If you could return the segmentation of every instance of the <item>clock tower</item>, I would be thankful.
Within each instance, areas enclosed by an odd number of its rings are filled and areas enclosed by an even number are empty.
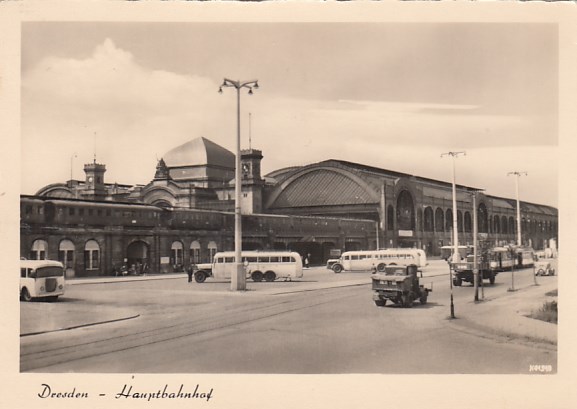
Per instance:
[[[252,149],[247,149],[241,150],[241,180],[242,184],[241,205],[241,210],[243,214],[262,213],[262,201],[264,182],[261,176],[261,169],[262,151],[250,148]]]
[[[104,182],[104,174],[106,171],[106,166],[103,164],[99,164],[95,162],[84,165],[84,170],[86,175],[85,184],[85,188],[82,192],[83,198],[90,200],[105,200],[107,193]]]

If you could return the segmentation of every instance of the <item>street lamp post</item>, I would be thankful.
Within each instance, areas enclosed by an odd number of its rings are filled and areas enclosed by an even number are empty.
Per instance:
[[[240,90],[244,88],[248,89],[248,94],[253,95],[253,89],[259,89],[258,80],[244,81],[235,81],[225,78],[219,89],[219,93],[222,93],[222,87],[234,87],[237,92],[237,130],[236,151],[235,174],[235,254],[236,274],[231,274],[231,291],[242,291],[246,290],[246,278],[242,261],[241,253],[242,249],[241,203],[241,166],[240,121]]]
[[[517,227],[517,244],[519,247],[522,246],[521,225],[520,209],[519,192],[519,177],[523,175],[527,176],[529,174],[526,172],[520,172],[514,171],[516,172],[508,172],[508,176],[512,175],[516,175],[515,181],[516,179],[516,205]]]
[[[454,248],[452,258],[452,262],[456,263],[460,261],[460,258],[458,248],[458,235],[457,212],[456,195],[455,172],[455,158],[462,154],[462,155],[466,155],[466,152],[463,151],[459,152],[449,152],[441,154],[441,158],[449,154],[453,158],[452,165],[452,189],[453,223],[453,244]]]

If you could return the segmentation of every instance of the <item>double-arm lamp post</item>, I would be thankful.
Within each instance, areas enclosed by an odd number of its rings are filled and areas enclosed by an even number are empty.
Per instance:
[[[246,278],[241,256],[242,248],[241,213],[241,166],[240,121],[240,90],[244,88],[248,89],[248,94],[253,95],[253,89],[259,89],[258,80],[244,81],[235,81],[225,78],[219,89],[219,93],[222,93],[222,87],[232,87],[236,89],[237,93],[237,129],[236,152],[235,175],[235,254],[236,274],[232,274],[231,279],[231,291],[242,291],[246,290]]]

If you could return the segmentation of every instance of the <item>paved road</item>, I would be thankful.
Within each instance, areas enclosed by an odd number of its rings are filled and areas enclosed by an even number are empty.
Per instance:
[[[433,283],[434,289],[427,305],[406,309],[389,306],[378,309],[372,302],[368,275],[353,273],[336,275],[321,268],[307,270],[304,282],[249,283],[247,293],[230,293],[228,283],[209,282],[188,284],[185,277],[171,280],[71,285],[63,302],[48,304],[56,310],[80,304],[98,309],[122,308],[127,313],[135,313],[139,318],[102,325],[26,337],[21,339],[21,367],[23,371],[58,372],[203,373],[527,373],[530,364],[556,364],[556,350],[538,345],[482,337],[461,331],[449,321],[449,282],[443,263],[434,263],[423,280]],[[487,299],[505,297],[510,286],[510,272],[498,276],[496,286],[484,288]],[[464,286],[453,289],[456,314],[460,313],[460,306],[472,302],[473,288]],[[515,272],[516,287],[532,285],[531,270]],[[316,284],[327,282],[357,284],[336,288],[317,289]]]

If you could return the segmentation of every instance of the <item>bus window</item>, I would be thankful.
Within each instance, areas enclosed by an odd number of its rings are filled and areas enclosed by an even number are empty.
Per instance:
[[[276,263],[280,262],[280,257],[275,256],[271,256],[270,258],[270,262],[272,263]]]
[[[283,256],[282,258],[282,262],[285,263],[287,263],[294,262],[294,258],[286,256]]]
[[[21,268],[21,278],[26,278],[26,270],[25,268]]]
[[[223,262],[228,263],[233,263],[234,261],[234,257],[225,257],[225,261]]]
[[[351,260],[359,260],[359,256],[357,255],[352,255],[351,258]]]
[[[261,263],[269,263],[270,259],[270,257],[260,256],[258,258],[258,262]]]

